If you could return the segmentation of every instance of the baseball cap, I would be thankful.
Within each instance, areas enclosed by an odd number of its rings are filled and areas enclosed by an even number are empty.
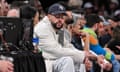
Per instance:
[[[120,15],[120,10],[117,10],[114,12],[114,16]]]
[[[106,19],[104,16],[99,16],[102,21],[104,25],[109,25],[110,24]]]
[[[111,2],[117,4],[115,5],[119,5],[119,1],[117,0],[111,0]]]
[[[93,7],[92,3],[88,2],[84,4],[84,8],[92,8]]]
[[[51,14],[55,15],[58,14],[65,14],[66,16],[66,12],[65,8],[60,4],[56,3],[52,5],[48,8],[48,13]]]

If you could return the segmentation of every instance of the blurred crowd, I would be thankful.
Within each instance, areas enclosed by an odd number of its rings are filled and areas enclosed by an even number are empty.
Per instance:
[[[57,4],[52,4],[47,7],[45,6],[47,6],[43,1],[37,0],[29,0],[23,1],[25,0],[18,0],[20,1],[15,0],[9,3],[8,1],[4,0],[0,0],[0,16],[3,17],[14,17],[33,20],[33,44],[34,48],[33,52],[37,52],[42,51],[43,56],[45,60],[44,60],[46,64],[46,71],[49,72],[104,72],[120,72],[120,4],[119,0],[105,0],[105,4],[103,0],[76,0],[60,1],[54,2]],[[0,72],[14,72],[14,64],[12,64],[7,61],[0,60]]]

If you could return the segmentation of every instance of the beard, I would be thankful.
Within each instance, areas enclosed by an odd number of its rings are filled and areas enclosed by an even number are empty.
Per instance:
[[[57,23],[52,23],[53,28],[59,30],[62,28],[63,28],[63,23],[61,26],[57,26]]]

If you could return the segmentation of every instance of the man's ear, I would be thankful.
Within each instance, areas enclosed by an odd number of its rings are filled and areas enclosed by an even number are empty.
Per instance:
[[[100,23],[96,23],[95,25],[97,29],[98,28],[98,24]]]
[[[94,23],[94,28],[97,29],[98,28],[98,24],[100,23],[96,23],[95,25]]]
[[[50,14],[49,13],[47,16],[49,19],[50,21],[52,18]]]
[[[50,14],[47,14],[48,18],[50,18]]]

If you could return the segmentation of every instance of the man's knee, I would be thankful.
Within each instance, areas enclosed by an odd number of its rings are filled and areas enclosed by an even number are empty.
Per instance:
[[[59,66],[57,65],[62,66],[66,65],[64,66],[69,65],[74,65],[73,59],[70,57],[61,57],[60,59],[56,60],[54,64],[55,64],[56,67],[56,65]]]
[[[70,57],[63,57],[62,60],[63,58],[63,62],[68,63],[73,63],[73,59]]]
[[[54,72],[60,72],[58,71],[63,72],[74,72],[74,65],[73,61],[71,57],[61,57],[60,59],[56,60],[54,64],[53,63],[53,68]]]

